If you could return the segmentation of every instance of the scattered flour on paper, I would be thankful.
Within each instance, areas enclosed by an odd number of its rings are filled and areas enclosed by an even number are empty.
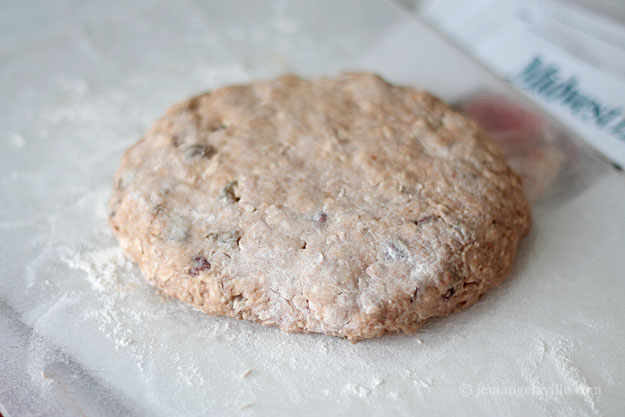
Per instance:
[[[348,380],[341,385],[331,384],[319,391],[323,397],[365,400],[373,404],[381,400],[394,402],[407,396],[428,397],[434,389],[451,389],[456,394],[458,382],[447,379],[437,372],[437,359],[430,365],[427,358],[414,358],[413,367],[400,370],[390,369],[384,373],[367,363],[372,358],[366,354],[359,353],[359,346],[363,346],[365,351],[376,351],[364,343],[353,345],[334,338],[310,336],[297,337],[275,331],[267,336],[266,330],[255,324],[213,316],[199,336],[235,346],[245,346],[251,351],[264,349],[261,344],[270,336],[273,355],[258,355],[254,363],[255,380],[265,372],[280,376],[283,371],[278,370],[274,361],[278,358],[289,367],[302,367],[328,381],[336,380],[333,374],[349,354],[359,364],[346,373]],[[157,373],[155,368],[164,358],[149,358],[152,353],[159,350],[149,344],[150,339],[141,328],[159,320],[159,309],[170,312],[180,308],[180,303],[161,296],[138,276],[138,271],[117,246],[81,249],[62,259],[71,268],[81,272],[101,303],[101,308],[88,310],[87,315],[97,321],[99,330],[113,343],[115,350],[126,350],[136,363],[146,384],[154,384],[156,394],[159,382],[152,379]],[[543,387],[552,384],[560,384],[565,388],[575,392],[575,398],[583,401],[591,414],[599,415],[592,386],[572,360],[575,345],[570,339],[533,328],[533,335],[521,349],[518,357],[506,359],[521,362],[521,376],[518,368],[510,367],[509,374],[499,375],[498,381],[518,381],[519,376],[529,386]],[[193,358],[176,352],[176,346],[166,346],[164,351],[175,352],[170,358],[173,362],[177,382],[198,392],[210,392],[211,378],[207,368]],[[563,397],[547,393],[522,399],[539,403],[546,412],[562,405]],[[450,344],[444,343],[429,353],[441,358],[454,354]],[[232,401],[231,408],[235,409],[251,402],[253,389],[245,396],[240,396]],[[146,305],[145,299],[133,307],[138,286],[152,294]],[[324,358],[319,365],[302,360],[302,352],[311,352]],[[233,367],[233,373],[241,383],[247,383],[251,370],[241,371]],[[429,347],[427,333],[418,338],[417,346]],[[373,342],[379,347],[382,340]],[[297,396],[302,394],[294,392],[289,395]],[[576,403],[570,403],[571,411]],[[392,351],[391,347],[382,350]]]
[[[342,393],[348,395],[352,395],[360,398],[364,398],[370,395],[371,391],[369,389],[362,386],[358,384],[352,383],[347,383],[344,387]]]
[[[108,248],[98,249],[90,251],[79,252],[68,258],[63,259],[69,267],[84,271],[87,279],[95,289],[101,292],[108,290],[117,290],[121,282],[120,278],[120,273],[127,273],[131,268],[131,262],[126,259],[120,247],[114,246]]]
[[[287,1],[281,1],[269,22],[270,30],[233,26],[228,34],[234,41],[271,43],[276,51],[260,64],[234,60],[217,64],[213,58],[188,63],[185,59],[173,60],[173,68],[123,72],[123,77],[114,78],[117,68],[103,85],[76,70],[73,75],[63,75],[56,71],[48,84],[63,94],[47,108],[39,109],[35,99],[27,105],[36,107],[37,121],[28,134],[18,129],[0,135],[14,149],[31,150],[31,138],[38,135],[73,157],[65,159],[79,174],[42,195],[41,201],[51,201],[50,223],[38,222],[36,233],[45,233],[45,242],[32,241],[37,249],[26,268],[25,294],[41,289],[42,297],[52,300],[46,311],[37,310],[36,324],[45,325],[70,328],[62,345],[99,363],[104,369],[128,358],[130,365],[117,375],[102,373],[109,383],[144,404],[151,404],[163,415],[206,415],[225,402],[233,413],[245,408],[251,415],[269,402],[288,400],[294,404],[316,405],[316,401],[339,402],[345,407],[357,403],[379,412],[381,406],[400,407],[405,399],[423,401],[428,396],[458,397],[458,376],[469,378],[492,360],[498,364],[497,384],[511,383],[542,387],[556,382],[581,393],[573,397],[526,397],[519,400],[541,404],[545,414],[599,414],[592,381],[574,361],[575,341],[532,325],[520,331],[503,329],[496,342],[503,349],[513,349],[513,355],[503,351],[502,357],[486,358],[479,356],[482,345],[475,341],[468,346],[453,337],[456,327],[428,327],[415,336],[393,336],[352,345],[345,341],[323,336],[286,334],[254,324],[220,317],[208,317],[161,295],[142,280],[137,269],[105,232],[65,238],[71,227],[55,227],[56,217],[75,216],[77,225],[94,218],[105,226],[108,187],[81,192],[117,167],[103,160],[131,144],[131,134],[149,125],[159,110],[150,104],[141,107],[128,98],[149,89],[149,99],[162,104],[182,91],[193,91],[290,70],[287,58],[294,47],[315,51],[320,57],[331,57],[330,49],[303,36],[298,43],[271,42],[273,32],[288,34],[299,31],[299,23],[289,17]],[[28,351],[30,376],[47,387],[52,383],[40,373],[51,360],[51,348],[38,339],[33,341]],[[85,56],[104,61],[113,59],[97,38],[74,36]],[[17,222],[0,222],[0,229],[32,226],[34,219],[25,218]],[[104,345],[94,354],[84,334],[91,330],[99,336],[94,343]],[[472,331],[488,335],[490,323],[466,326]],[[511,398],[483,398],[484,403],[499,402],[505,405]],[[69,249],[59,257],[56,247],[59,243]],[[460,356],[468,361],[465,368],[454,361]],[[241,369],[253,369],[251,377],[242,377]],[[207,35],[214,29],[198,20]],[[51,272],[61,258],[64,269]],[[9,177],[25,181],[22,171]],[[176,58],[192,56],[183,51]],[[228,387],[228,397],[219,387]],[[343,407],[336,414],[348,414]],[[267,386],[286,389],[266,390]],[[594,329],[602,323],[592,323]]]
[[[90,287],[89,293],[69,294],[56,306],[61,310],[66,303],[84,303],[82,318],[89,321],[112,347],[111,357],[128,356],[134,364],[149,401],[175,414],[175,401],[206,400],[206,412],[220,399],[214,395],[216,384],[230,384],[237,393],[233,398],[222,399],[233,410],[246,409],[253,413],[263,402],[255,396],[258,384],[277,384],[291,387],[294,370],[324,383],[315,391],[319,398],[340,399],[345,403],[364,402],[372,407],[381,403],[399,404],[404,398],[425,398],[443,390],[457,396],[459,381],[451,377],[448,362],[463,345],[454,338],[441,342],[439,334],[449,332],[441,331],[430,333],[426,330],[401,343],[391,337],[352,345],[342,340],[321,336],[281,334],[277,329],[265,329],[256,324],[218,317],[204,318],[191,308],[161,295],[141,279],[137,269],[111,240],[111,233],[99,231],[86,246],[71,244],[61,259],[66,266],[78,273]],[[521,370],[511,365],[497,377],[499,382],[515,381],[538,387],[555,382],[582,393],[577,396],[591,413],[598,414],[591,383],[573,362],[574,343],[564,337],[547,332],[537,326],[527,329],[528,336],[516,354],[503,357],[502,361],[523,363]],[[82,78],[61,77],[54,80],[66,97],[58,105],[42,114],[49,126],[86,122],[96,124],[117,118],[127,106],[128,98],[122,90],[111,91],[96,98],[91,97],[92,87]],[[187,70],[192,83],[214,86],[227,82],[247,81],[258,68],[251,69],[240,63],[233,62],[220,66],[206,65]],[[111,185],[84,193],[73,205],[81,215],[95,217],[101,224],[106,225],[106,205]],[[32,264],[29,279],[33,284],[55,249],[48,244]],[[277,30],[286,33],[297,29],[297,23],[289,20],[278,9],[273,23]],[[543,404],[546,412],[562,406],[563,398],[553,398],[547,395],[523,399]],[[231,34],[235,38],[264,37],[264,33],[250,34],[243,28],[233,28]],[[303,393],[293,389],[285,394],[295,403],[311,400]],[[387,368],[376,366],[378,359],[388,360],[396,355],[398,361]],[[138,120],[147,120],[150,113],[135,109]],[[278,58],[269,65],[273,68],[286,68],[285,63]],[[120,147],[121,140],[107,144],[109,152]],[[520,340],[512,333],[504,333],[512,345]],[[216,369],[225,381],[215,381],[212,374]],[[15,148],[23,146],[25,141],[13,139]],[[221,357],[230,365],[214,362],[214,357]],[[37,361],[32,368],[33,373],[42,370]],[[56,310],[52,309],[41,317],[55,316]],[[231,354],[218,346],[226,346],[235,352]],[[251,365],[255,371],[252,378],[247,370]],[[479,364],[474,362],[467,365],[478,369]],[[230,379],[224,378],[224,372],[231,372]],[[570,402],[571,411],[579,404]]]
[[[573,362],[571,355],[574,345],[573,341],[569,338],[560,337],[555,339],[551,345],[545,345],[545,356],[552,360],[561,377],[562,376],[569,388],[589,405],[593,412],[598,413],[595,400],[596,394],[593,387],[582,374],[579,368]]]
[[[101,308],[85,308],[85,316],[96,319],[100,331],[106,335],[114,344],[115,349],[126,348],[133,344],[133,330],[125,324],[125,320],[140,324],[143,320],[143,312],[120,308],[119,301],[129,296],[132,285],[127,279],[133,272],[131,262],[126,259],[118,246],[106,248],[80,251],[61,259],[70,267],[84,272],[84,276],[99,295],[98,298],[101,303]],[[144,349],[139,347],[131,352],[138,366],[142,371],[142,364]]]
[[[128,356],[134,364],[148,400],[175,414],[176,398],[206,399],[206,411],[218,401],[212,369],[230,370],[232,380],[228,383],[241,392],[235,398],[224,400],[233,411],[254,400],[255,406],[248,409],[251,413],[263,404],[255,395],[257,384],[292,384],[291,375],[296,368],[304,375],[312,375],[326,385],[315,388],[320,399],[341,399],[346,405],[358,400],[373,406],[382,403],[401,404],[405,398],[426,398],[444,391],[456,396],[460,381],[451,378],[448,362],[462,347],[462,342],[451,337],[442,342],[440,334],[451,334],[453,330],[424,331],[401,342],[391,336],[379,340],[352,345],[342,340],[321,336],[281,334],[277,329],[268,330],[255,324],[219,317],[204,318],[190,307],[160,295],[141,278],[137,268],[128,260],[107,231],[98,230],[81,246],[69,241],[61,260],[70,269],[75,271],[91,287],[88,292],[67,295],[57,307],[62,308],[65,303],[83,304],[82,318],[90,322],[111,345],[113,354]],[[512,363],[522,363],[521,369],[511,366],[500,373],[496,382],[505,385],[508,381],[541,387],[555,382],[580,393],[573,398],[552,397],[548,394],[523,399],[540,405],[547,413],[559,407],[572,410],[581,405],[595,415],[599,414],[591,383],[572,360],[575,344],[569,339],[534,326],[526,329],[527,338],[521,339],[512,331],[501,335],[509,346],[521,342],[516,353],[500,359]],[[59,83],[67,92],[67,100],[46,115],[48,122],[53,124],[84,120],[97,120],[99,111],[126,100],[113,92],[100,101],[88,100],[90,87],[79,79],[59,79]],[[106,228],[106,205],[111,185],[104,186],[87,192],[72,202],[72,210],[81,215],[93,217]],[[26,268],[29,285],[40,282],[41,274],[55,253],[55,246],[45,241],[40,252]],[[195,73],[194,78],[210,83],[230,76],[245,79],[248,75],[244,67],[234,64]],[[294,388],[287,395],[296,403],[311,399]],[[380,357],[387,362],[396,356],[398,361],[387,368],[375,366]],[[224,361],[233,361],[225,367],[209,360],[224,354]],[[241,369],[254,368],[254,378],[241,378]],[[169,392],[163,379],[178,387],[179,391]],[[47,320],[56,314],[56,310],[51,310],[41,318]],[[478,358],[467,367],[479,368]],[[236,352],[230,355],[222,346],[231,347]],[[203,342],[202,351],[198,351],[198,341]],[[493,398],[503,404],[507,399]],[[110,149],[120,144],[109,144]]]
[[[9,136],[9,141],[14,148],[21,148],[25,146],[26,142],[26,141],[22,135],[15,132],[7,136]]]

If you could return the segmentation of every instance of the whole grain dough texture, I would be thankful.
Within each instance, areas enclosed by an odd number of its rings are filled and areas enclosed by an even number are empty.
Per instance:
[[[487,140],[474,123],[423,90],[390,84],[373,74],[349,73],[333,78],[302,79],[289,74],[270,81],[221,88],[174,105],[139,142],[126,152],[117,172],[108,220],[126,254],[138,265],[147,280],[168,295],[179,298],[205,312],[250,320],[291,332],[312,332],[343,337],[356,341],[389,333],[416,331],[429,317],[442,316],[475,303],[486,291],[502,281],[510,270],[520,240],[530,229],[530,211],[519,177],[509,169],[497,148]]]

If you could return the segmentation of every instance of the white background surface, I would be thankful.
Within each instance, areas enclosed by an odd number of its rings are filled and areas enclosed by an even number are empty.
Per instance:
[[[624,282],[625,184],[623,177],[602,160],[571,144],[576,156],[562,172],[559,187],[534,204],[534,230],[522,246],[514,271],[506,282],[467,311],[430,322],[416,335],[391,336],[355,344],[319,335],[291,335],[250,323],[205,315],[159,295],[143,281],[136,267],[124,260],[106,224],[106,207],[113,175],[122,154],[171,103],[222,84],[268,77],[291,70],[306,75],[335,72],[345,68],[372,69],[395,81],[421,85],[454,102],[484,87],[513,96],[504,86],[425,27],[382,2],[271,2],[270,7],[255,1],[207,2],[183,0],[170,7],[167,2],[113,2],[106,7],[83,1],[42,2],[36,6],[16,1],[7,5],[0,19],[0,234],[0,332],[0,402],[6,415],[423,415],[616,415],[625,408],[622,392],[625,378]],[[490,387],[499,393],[479,393]]]

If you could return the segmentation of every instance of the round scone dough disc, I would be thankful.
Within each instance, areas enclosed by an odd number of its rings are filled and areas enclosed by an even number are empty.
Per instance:
[[[179,298],[206,312],[255,321],[291,332],[314,332],[344,337],[354,341],[397,332],[414,332],[430,317],[445,315],[474,303],[483,293],[503,280],[510,269],[520,239],[529,231],[530,211],[519,177],[509,169],[497,148],[487,140],[475,124],[428,93],[411,87],[395,86],[372,74],[351,73],[332,78],[303,79],[289,75],[269,81],[222,88],[174,105],[139,142],[124,154],[110,202],[110,224],[126,254],[139,266],[147,280],[168,295]]]

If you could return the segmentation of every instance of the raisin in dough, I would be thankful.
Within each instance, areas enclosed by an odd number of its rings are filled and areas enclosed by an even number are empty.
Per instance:
[[[167,294],[192,304],[204,312],[250,320],[291,332],[313,332],[344,337],[354,341],[397,332],[414,332],[430,317],[443,316],[472,304],[508,274],[520,240],[530,229],[530,211],[519,177],[508,168],[499,151],[472,122],[423,90],[391,85],[375,75],[349,73],[333,78],[302,79],[289,74],[271,81],[221,88],[175,105],[122,158],[110,204],[110,224],[126,254],[138,265],[147,280]]]

